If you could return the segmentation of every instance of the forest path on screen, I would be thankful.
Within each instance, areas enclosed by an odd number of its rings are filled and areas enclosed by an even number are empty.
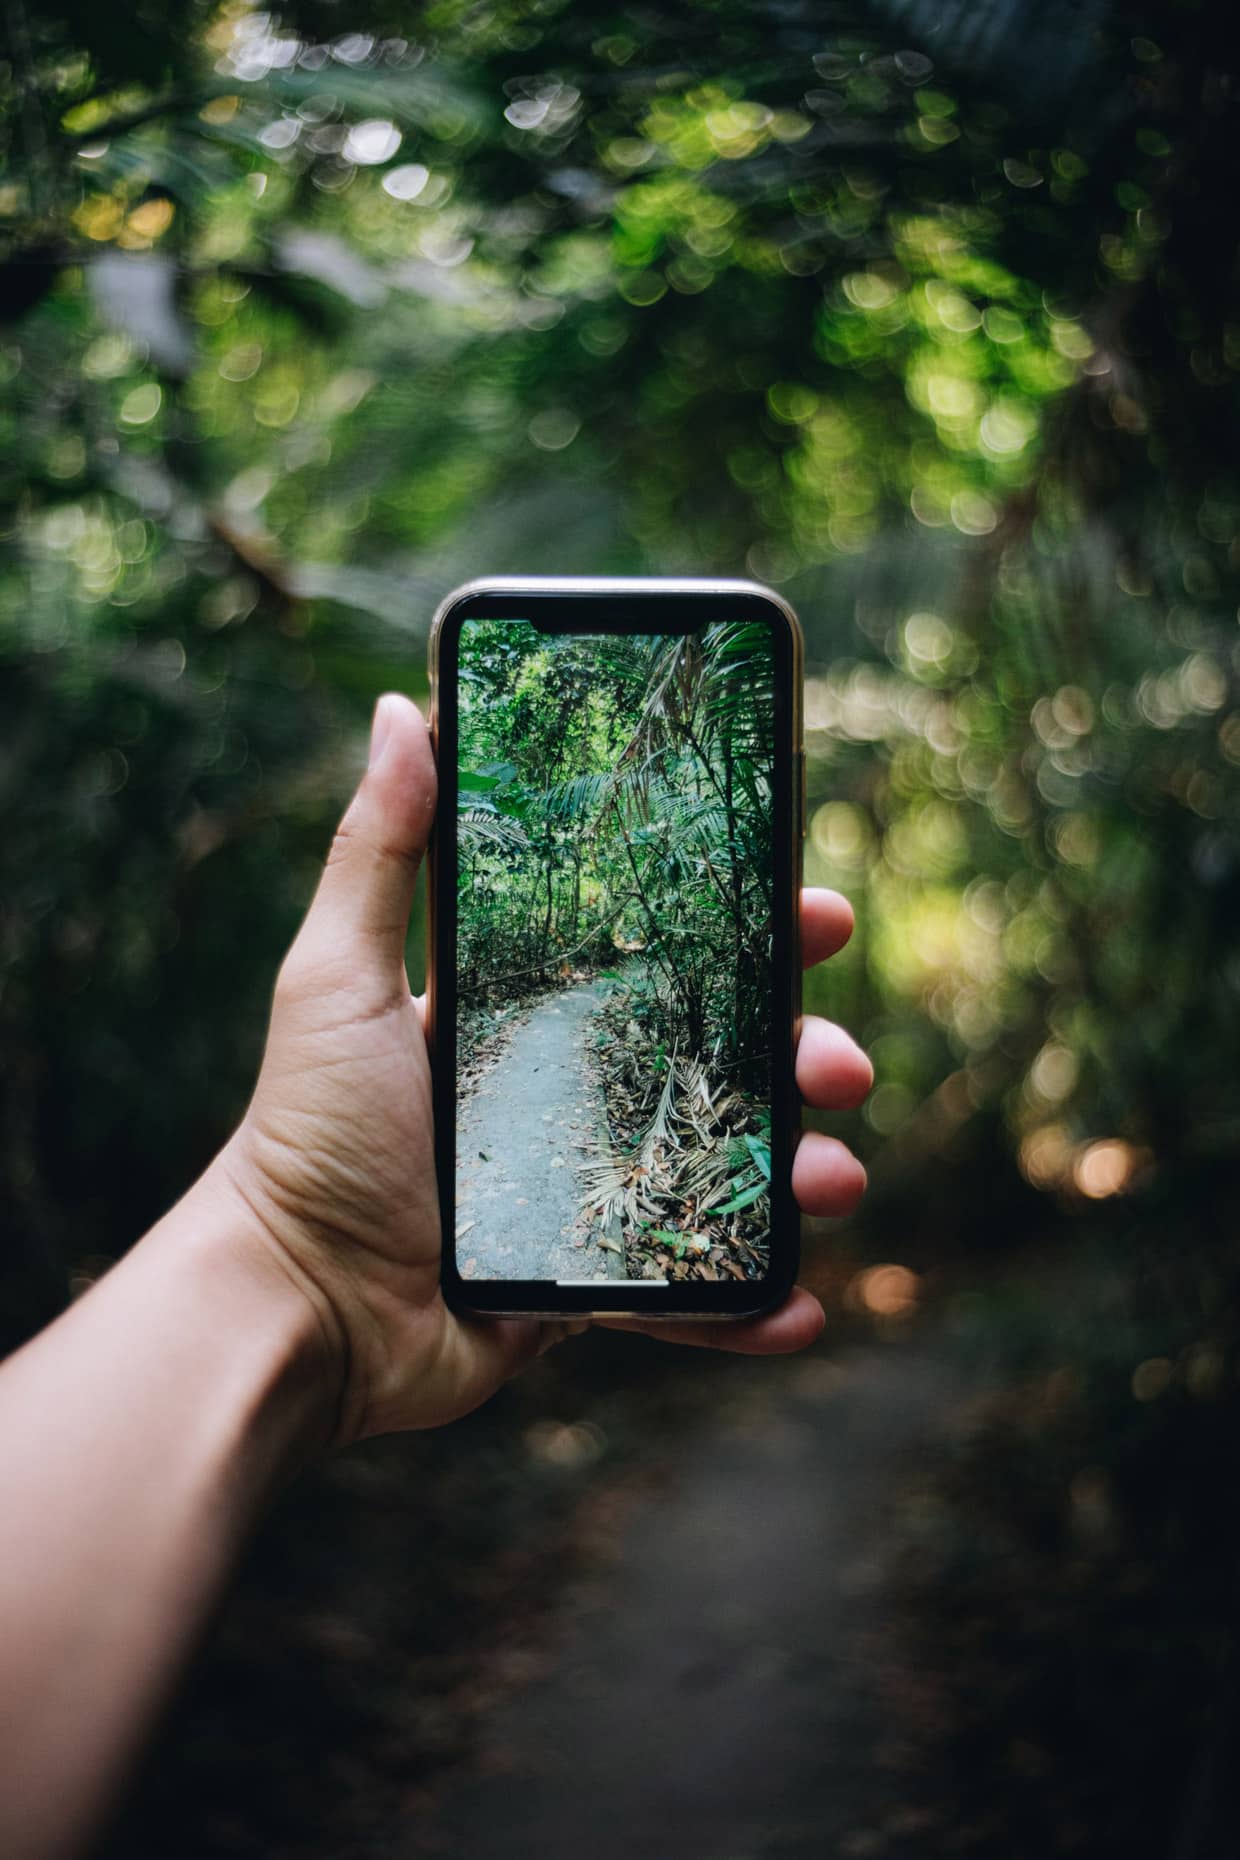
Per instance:
[[[458,1123],[457,1259],[464,1278],[623,1278],[622,1256],[599,1247],[580,1217],[580,1164],[593,1155],[603,1114],[601,1093],[589,1059],[593,1019],[607,985],[578,983],[542,1001],[513,1033],[498,1058],[462,1103]]]

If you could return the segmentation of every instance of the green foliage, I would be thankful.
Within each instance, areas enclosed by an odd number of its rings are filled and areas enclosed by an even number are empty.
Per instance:
[[[708,1211],[710,1215],[715,1216],[744,1210],[752,1206],[765,1193],[765,1182],[759,1181],[746,1187],[726,1201],[715,1205]],[[739,1178],[733,1178],[734,1187]]]
[[[641,949],[643,967],[663,985],[645,999],[659,1027],[660,1045],[745,1068],[766,1045],[766,958],[771,900],[772,657],[763,627],[711,627],[700,638],[547,640],[520,623],[469,622],[460,647],[460,972],[462,992],[503,994],[511,975],[532,985],[575,962],[590,966],[617,948]]]
[[[809,622],[813,821],[808,869],[858,896],[873,930],[836,1003],[883,1043],[870,1129],[883,1144],[955,1069],[1002,1119],[1011,1153],[1062,1127],[1062,1157],[1093,1136],[1176,1152],[1205,1128],[1226,1145],[1240,1115],[1220,1065],[1179,1072],[1167,1054],[1235,1038],[1234,993],[1213,957],[1234,902],[1233,538],[1238,499],[1220,413],[1234,382],[1235,345],[1193,174],[1221,173],[1216,115],[1187,112],[1200,56],[1168,20],[1149,27],[1166,82],[1152,95],[1132,35],[1113,41],[1050,147],[1026,125],[1010,71],[979,85],[945,42],[939,67],[892,41],[879,13],[823,16],[813,43],[777,10],[724,5],[630,30],[591,7],[532,13],[441,7],[417,22],[383,9],[341,37],[315,7],[188,14],[103,44],[83,14],[42,10],[17,30],[0,97],[6,345],[0,650],[22,677],[70,694],[58,715],[68,761],[98,739],[131,768],[108,802],[125,833],[148,805],[168,807],[168,847],[213,800],[172,766],[135,762],[97,697],[120,664],[161,666],[153,700],[247,745],[238,782],[314,844],[345,784],[337,745],[384,682],[419,690],[422,629],[433,592],[478,567],[744,568],[787,585]],[[478,785],[469,843],[517,852],[532,831],[516,796]],[[268,974],[309,869],[291,861],[287,895],[251,905],[257,978]],[[668,820],[666,858],[691,863],[722,836],[717,804],[706,794]],[[77,1000],[105,1042],[118,1034],[101,976]],[[232,1077],[219,1015],[204,1001],[209,1076]],[[558,835],[589,800],[568,782],[540,829]],[[1119,66],[1137,87],[1123,109],[1094,110]],[[27,1157],[48,1207],[50,1158]],[[150,1002],[163,982],[133,947]]]

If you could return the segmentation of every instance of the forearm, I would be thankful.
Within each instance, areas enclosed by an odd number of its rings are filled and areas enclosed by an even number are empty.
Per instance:
[[[322,1351],[312,1307],[244,1232],[245,1215],[209,1177],[105,1279],[0,1370],[0,1851],[10,1860],[44,1860],[77,1852],[105,1810],[204,1620],[255,1510],[300,1455],[330,1432]]]

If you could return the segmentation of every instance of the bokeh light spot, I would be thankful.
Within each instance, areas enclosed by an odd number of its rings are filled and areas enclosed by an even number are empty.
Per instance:
[[[385,119],[367,119],[355,125],[349,130],[344,142],[343,153],[345,160],[358,165],[379,165],[391,159],[401,146],[401,133],[392,122]]]
[[[903,1265],[888,1263],[871,1267],[858,1274],[850,1283],[845,1296],[849,1307],[883,1319],[906,1319],[914,1314],[921,1296],[921,1282],[919,1275]]]
[[[421,163],[407,163],[395,167],[384,175],[381,184],[385,192],[395,199],[402,201],[415,201],[424,191],[430,178],[430,170]]]
[[[1091,1199],[1109,1198],[1126,1192],[1145,1160],[1145,1154],[1122,1139],[1105,1139],[1088,1144],[1077,1157],[1073,1169],[1073,1180],[1080,1193]]]

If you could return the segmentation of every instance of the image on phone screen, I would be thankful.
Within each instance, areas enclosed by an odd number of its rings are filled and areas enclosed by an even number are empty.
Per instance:
[[[774,694],[772,631],[762,620],[705,624],[672,634],[553,632],[518,617],[463,620],[457,652],[456,809],[456,1036],[455,1249],[462,1279],[651,1283],[762,1281],[770,1264]]]

